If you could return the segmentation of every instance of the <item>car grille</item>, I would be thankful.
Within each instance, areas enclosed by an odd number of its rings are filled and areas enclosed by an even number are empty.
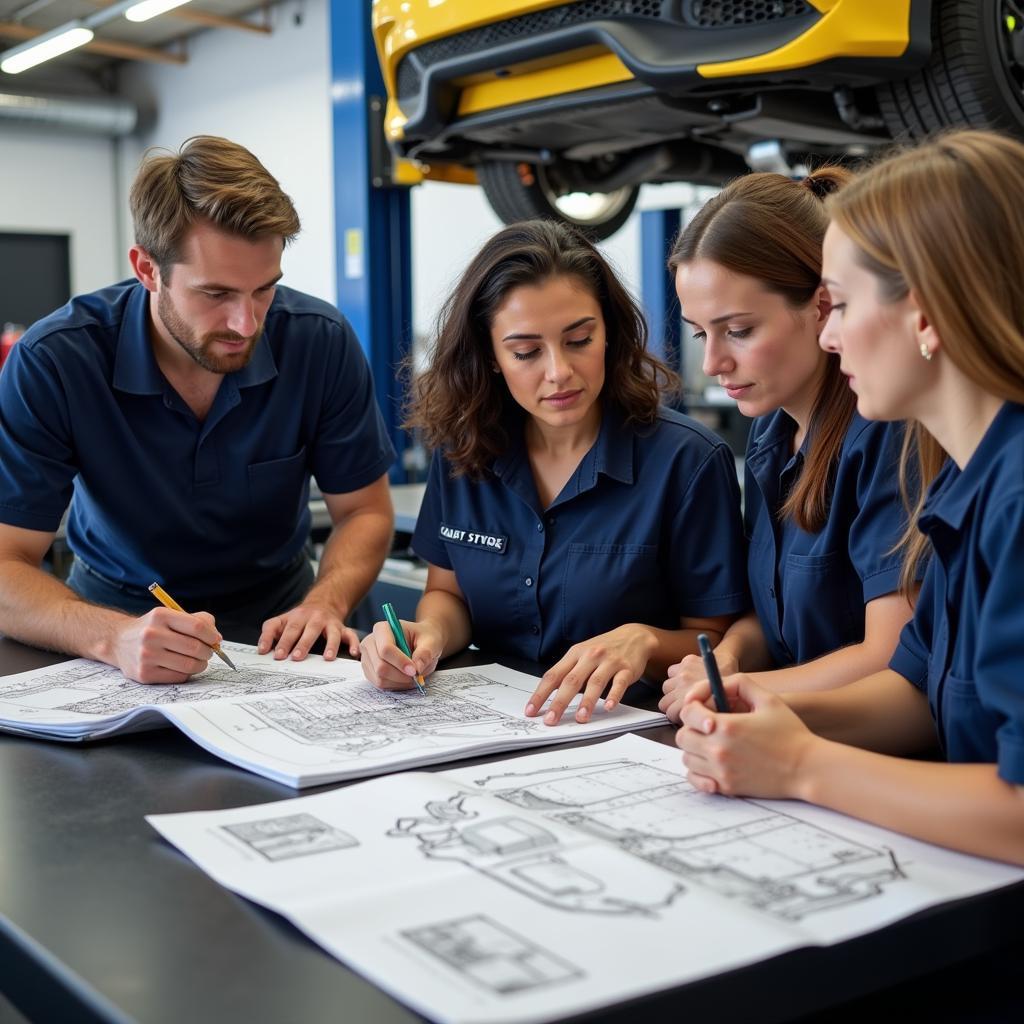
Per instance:
[[[465,56],[516,40],[538,36],[557,29],[601,19],[614,18],[657,20],[702,29],[738,27],[772,22],[814,12],[806,0],[681,0],[608,0],[579,0],[573,2],[510,18],[426,43],[405,55],[397,67],[398,102],[415,98],[419,92],[422,75],[430,66],[456,56]]]
[[[702,28],[737,27],[772,22],[808,13],[810,9],[805,0],[685,0],[684,5],[684,20],[690,24]]]

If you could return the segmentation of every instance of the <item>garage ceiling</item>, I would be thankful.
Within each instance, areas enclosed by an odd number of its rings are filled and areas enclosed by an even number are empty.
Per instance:
[[[186,39],[190,34],[212,27],[241,31],[270,33],[269,4],[243,0],[193,0],[185,5],[144,22],[130,22],[121,15],[94,28],[95,38],[79,50],[54,58],[51,64],[73,65],[81,69],[94,71],[120,60],[141,60],[178,64],[187,61]],[[0,52],[77,19],[83,19],[113,5],[112,0],[0,0]],[[16,77],[0,74],[0,83],[14,83]]]

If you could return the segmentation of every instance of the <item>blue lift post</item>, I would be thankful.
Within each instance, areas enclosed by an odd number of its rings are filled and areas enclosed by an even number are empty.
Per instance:
[[[372,37],[368,4],[346,0],[331,0],[330,11],[333,166],[335,213],[337,304],[354,328],[365,351],[373,373],[378,403],[399,457],[390,475],[393,483],[405,482],[401,459],[409,439],[399,426],[403,397],[395,370],[408,351],[412,336],[410,206],[408,186],[391,186],[379,177],[380,168],[374,166],[371,132],[379,132],[385,92]]]
[[[641,269],[641,299],[649,324],[649,349],[677,372],[682,372],[681,324],[679,308],[673,279],[667,269],[666,263],[670,247],[680,230],[681,216],[678,210],[642,211],[640,227]]]

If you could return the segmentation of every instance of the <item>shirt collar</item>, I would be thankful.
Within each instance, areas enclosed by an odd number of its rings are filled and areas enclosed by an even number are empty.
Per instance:
[[[626,484],[632,484],[635,478],[634,431],[625,426],[624,417],[619,410],[605,406],[598,436],[594,444],[583,458],[575,474],[579,484],[578,491],[586,490],[596,485],[598,473]],[[496,476],[507,482],[518,473],[528,469],[525,446],[525,432],[522,425],[518,424],[510,431],[510,442],[508,451],[494,460],[492,469]]]
[[[243,388],[262,384],[272,379],[278,375],[276,364],[267,337],[266,327],[265,327],[254,347],[252,355],[248,363],[240,370],[232,374],[227,375],[229,379],[233,379],[239,388]]]
[[[624,414],[616,408],[606,406],[598,438],[589,455],[593,455],[593,475],[592,480],[595,485],[599,472],[619,482],[630,485],[635,481],[635,444],[634,431],[626,426]],[[650,429],[656,429],[657,422]]]
[[[1006,401],[1002,406],[966,465],[961,471],[949,457],[932,484],[920,518],[921,529],[927,532],[940,521],[953,529],[959,530],[990,476],[999,454],[1008,444],[1019,445],[1024,432],[1024,405]]]
[[[163,394],[169,384],[155,361],[149,335],[149,292],[137,282],[127,303],[119,331],[113,378],[113,387],[129,394],[148,395]],[[277,376],[276,364],[264,329],[256,344],[251,358],[243,368],[225,376],[238,388],[260,385]]]
[[[763,430],[756,435],[747,452],[746,464],[766,495],[770,488],[774,488],[773,477],[782,482],[789,478],[789,483],[781,483],[786,488],[790,487],[795,476],[802,468],[809,441],[809,434],[805,436],[799,450],[795,453],[791,452],[792,441],[798,425],[784,410],[780,409],[771,415]]]
[[[136,283],[127,302],[119,330],[113,377],[113,386],[123,392],[142,395],[162,394],[168,385],[156,363],[149,340],[148,327],[149,292],[140,283]]]
[[[796,423],[784,410],[780,409],[769,416],[762,430],[754,436],[747,455],[747,460],[758,460],[764,457],[780,445],[784,444],[788,446],[791,442],[796,429]]]

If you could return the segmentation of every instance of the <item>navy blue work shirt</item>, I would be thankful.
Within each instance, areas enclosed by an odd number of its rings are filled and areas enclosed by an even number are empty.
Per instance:
[[[904,629],[890,667],[926,693],[942,747],[951,762],[997,764],[999,776],[1009,783],[1024,785],[1024,406],[1006,402],[962,471],[950,459],[933,483],[918,523],[931,540],[933,551],[912,621]]]
[[[451,476],[449,463],[440,453],[434,456],[413,540],[414,550],[429,563],[454,571],[470,612],[473,642],[482,648],[549,664],[561,657],[570,646],[632,621],[677,630],[681,618],[739,614],[749,607],[744,565],[745,555],[734,458],[721,440],[688,417],[663,408],[653,426],[636,429],[624,426],[620,414],[606,410],[598,438],[550,507],[541,507],[520,429],[508,453],[497,459],[481,481]]]
[[[187,607],[189,596],[242,590],[258,584],[296,559],[309,534],[308,492],[311,473],[325,493],[350,492],[372,483],[386,471],[395,456],[376,405],[367,362],[347,321],[331,305],[279,285],[249,364],[224,377],[205,421],[200,422],[159,370],[150,344],[148,292],[138,282],[127,282],[78,298],[31,327],[13,349],[0,374],[0,522],[34,530],[55,532],[70,501],[66,541],[75,555],[111,581],[144,588],[157,578]]]
[[[754,605],[773,660],[780,667],[803,663],[865,638],[865,603],[899,589],[900,556],[891,552],[906,528],[907,518],[899,493],[897,469],[903,434],[903,425],[869,422],[855,413],[847,430],[839,458],[826,523],[816,534],[804,531],[789,517],[782,519],[779,511],[802,471],[809,438],[795,454],[791,452],[797,424],[785,411],[756,419],[752,426],[745,464],[745,524],[749,540],[748,573]]]

